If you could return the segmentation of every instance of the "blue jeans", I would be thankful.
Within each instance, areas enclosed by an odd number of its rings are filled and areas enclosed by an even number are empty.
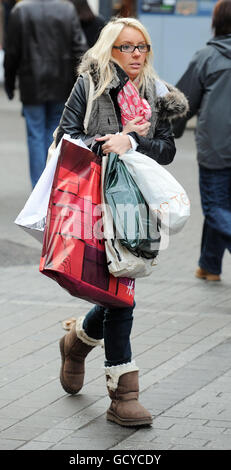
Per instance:
[[[199,261],[199,266],[211,273],[216,274],[220,274],[222,270],[222,262],[225,250],[228,249],[231,253],[231,168],[227,168],[220,170],[210,170],[200,166],[200,184],[201,200],[203,211],[205,218],[203,229],[201,245],[201,255]]]
[[[58,125],[64,108],[64,102],[47,102],[40,105],[23,105],[23,114],[26,120],[27,138],[29,152],[30,168],[30,174],[32,185],[34,188],[46,165],[48,149],[53,140],[53,132]]]
[[[204,269],[213,274],[220,274],[222,271],[222,262],[224,254],[226,247],[226,243],[223,237],[216,230],[211,227],[205,220],[204,222],[202,235],[201,248],[201,253],[199,261],[199,266]]]
[[[105,366],[112,366],[130,362],[132,357],[131,350],[130,337],[133,321],[133,311],[134,307],[111,309],[95,305],[88,313],[85,318],[83,324],[83,329],[89,337],[96,339],[100,339],[104,338],[105,354]]]

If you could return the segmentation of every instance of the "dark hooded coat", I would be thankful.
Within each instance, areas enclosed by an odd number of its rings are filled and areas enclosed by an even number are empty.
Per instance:
[[[202,166],[209,169],[221,169],[231,167],[231,34],[223,36],[215,37],[209,41],[206,46],[195,54],[186,71],[176,85],[186,96],[189,102],[189,112],[186,117],[175,121],[173,128],[176,137],[180,137],[183,133],[187,120],[197,114],[196,138],[198,162]]]
[[[13,97],[16,79],[18,75],[20,96],[22,103],[28,105],[38,105],[48,101],[62,102],[67,99],[76,79],[76,68],[83,54],[87,49],[87,43],[74,7],[70,2],[61,0],[21,0],[13,9],[10,15],[4,61],[5,75],[5,88],[9,97]]]

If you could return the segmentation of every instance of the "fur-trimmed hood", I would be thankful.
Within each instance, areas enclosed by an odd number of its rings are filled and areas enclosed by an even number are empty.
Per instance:
[[[174,120],[174,119],[186,116],[189,110],[189,106],[188,101],[184,94],[178,89],[172,85],[168,83],[163,81],[158,78],[155,82],[150,83],[149,88],[154,86],[156,88],[157,81],[165,87],[166,91],[165,95],[159,96],[158,94],[158,90],[156,90],[155,108],[158,114],[158,118],[161,120]],[[129,79],[126,73],[115,63],[111,61],[111,66],[113,70],[113,79],[107,87],[105,91],[108,93],[112,88],[116,88],[118,87],[122,89],[125,84]],[[99,70],[97,61],[91,60],[85,60],[80,70],[81,74],[85,72],[89,73],[95,86],[97,86],[99,79]]]
[[[165,95],[161,97],[157,96],[156,103],[155,102],[159,116],[159,118],[163,120],[167,119],[172,120],[182,117],[186,116],[189,110],[189,106],[188,101],[184,94],[175,87],[165,82],[164,82],[168,90],[168,91]]]

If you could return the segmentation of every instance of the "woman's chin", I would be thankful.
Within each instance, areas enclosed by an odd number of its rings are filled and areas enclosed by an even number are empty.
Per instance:
[[[139,72],[136,71],[132,72],[129,71],[129,73],[127,73],[128,76],[131,81],[133,81],[138,77],[139,73]]]

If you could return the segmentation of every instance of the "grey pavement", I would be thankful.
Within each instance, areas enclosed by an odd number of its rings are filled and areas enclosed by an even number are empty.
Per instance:
[[[134,313],[134,325],[132,335],[133,357],[140,369],[140,402],[149,409],[154,418],[152,428],[124,428],[106,421],[105,412],[110,402],[106,390],[103,366],[104,352],[102,348],[95,348],[87,358],[85,386],[77,396],[68,396],[59,384],[60,361],[58,343],[59,339],[65,332],[62,328],[62,321],[68,317],[81,315],[88,311],[90,305],[86,302],[72,297],[53,281],[40,274],[38,270],[41,247],[35,240],[12,223],[23,206],[30,192],[24,122],[20,114],[20,104],[17,98],[9,103],[0,89],[1,171],[0,199],[1,203],[0,260],[0,351],[1,364],[0,385],[0,449],[39,450],[51,449],[80,450],[111,449],[115,450],[196,449],[231,449],[231,258],[228,251],[225,255],[221,282],[212,284],[195,278],[194,274],[199,253],[202,221],[198,187],[198,173],[193,132],[188,130],[183,138],[177,142],[177,156],[169,169],[186,189],[191,200],[192,215],[182,231],[171,238],[169,248],[161,253],[158,264],[150,277],[136,280],[136,298],[137,306]]]

